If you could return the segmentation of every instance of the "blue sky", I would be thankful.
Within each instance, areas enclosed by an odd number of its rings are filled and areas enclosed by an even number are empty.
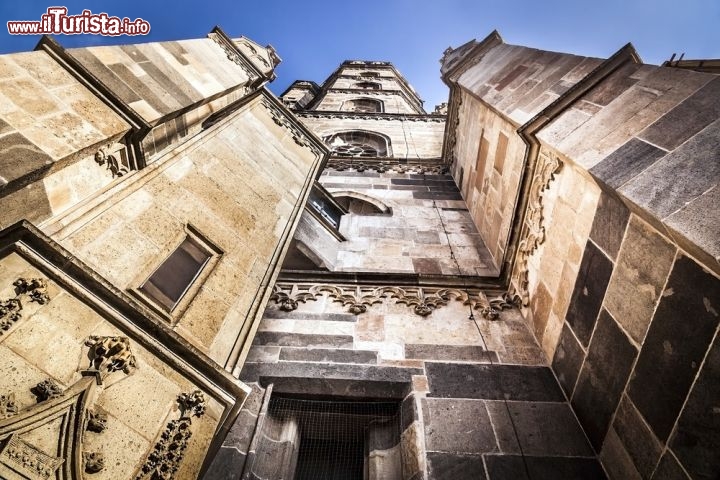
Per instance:
[[[280,94],[294,79],[308,79],[320,83],[345,59],[391,60],[414,86],[429,109],[447,98],[447,90],[439,79],[439,59],[447,46],[456,47],[474,38],[482,39],[496,27],[507,43],[591,56],[607,57],[628,42],[632,42],[646,63],[660,63],[674,53],[685,53],[685,58],[720,58],[720,0],[599,0],[592,2],[581,0],[414,0],[365,0],[361,2],[317,0],[293,1],[193,1],[125,0],[44,2],[3,0],[0,6],[0,53],[30,50],[36,45],[39,37],[9,36],[4,23],[9,20],[39,20],[49,5],[67,6],[70,14],[78,14],[84,9],[132,19],[140,17],[150,22],[152,30],[148,36],[111,38],[88,35],[58,36],[57,40],[66,47],[102,44],[147,42],[202,37],[217,23],[231,36],[245,35],[262,44],[272,43],[283,60],[271,89]]]

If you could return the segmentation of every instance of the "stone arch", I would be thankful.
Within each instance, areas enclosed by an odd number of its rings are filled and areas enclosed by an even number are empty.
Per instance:
[[[375,132],[360,130],[350,130],[335,133],[324,137],[325,144],[329,146],[333,155],[340,157],[360,157],[371,158],[392,156],[390,139],[385,135]]]
[[[375,214],[392,215],[392,208],[380,200],[366,194],[349,190],[332,191],[331,193],[334,199],[351,213],[359,215],[371,215]]]

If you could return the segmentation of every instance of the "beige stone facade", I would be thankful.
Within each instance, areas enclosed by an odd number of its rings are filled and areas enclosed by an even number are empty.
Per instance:
[[[720,118],[717,72],[691,61],[661,66],[644,65],[630,44],[605,60],[505,44],[498,33],[444,52],[440,74],[450,89],[449,101],[427,114],[417,93],[390,62],[344,61],[322,84],[298,79],[278,98],[265,88],[280,60],[273,48],[214,29],[203,39],[69,50],[45,37],[34,52],[0,56],[0,478],[151,478],[262,479],[318,478],[433,480],[716,478],[719,474],[717,408],[720,373],[720,261],[717,158]]]

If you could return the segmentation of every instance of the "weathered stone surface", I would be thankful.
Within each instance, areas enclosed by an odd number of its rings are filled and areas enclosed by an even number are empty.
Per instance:
[[[686,473],[684,472],[672,453],[668,450],[663,456],[651,480],[690,480]]]
[[[498,361],[496,353],[487,351],[481,346],[434,345],[435,344],[405,344],[405,357],[409,359],[439,360],[452,361],[467,361],[483,363],[496,362]]]
[[[680,417],[678,422],[676,431],[671,442],[671,447],[687,472],[694,478],[717,478],[720,474],[720,458],[718,454],[720,450],[720,412],[718,412],[718,399],[720,399],[720,339],[716,337]]]
[[[485,471],[482,456],[478,455],[474,455],[434,452],[428,452],[427,455],[429,478],[436,480],[486,480]]]
[[[564,403],[518,402],[486,401],[487,407],[491,417],[498,443],[501,452],[534,456],[580,456],[591,457],[595,455],[586,440],[585,435],[569,405]]]
[[[600,196],[592,227],[590,234],[590,238],[602,249],[607,253],[612,260],[615,260],[621,245],[630,214],[628,209],[615,195],[603,191]]]
[[[455,453],[481,453],[497,451],[497,446],[493,429],[484,402],[478,400],[422,398],[423,418],[425,429],[425,442],[427,451],[435,451]]]
[[[598,178],[602,182],[615,189],[619,188],[638,175],[668,153],[666,151],[636,138],[632,138],[627,142],[590,169],[590,172]]]
[[[552,367],[558,378],[560,384],[568,397],[572,397],[575,386],[582,364],[585,359],[585,353],[566,322],[563,326],[558,345],[555,352]]]
[[[612,426],[608,431],[602,450],[600,453],[599,458],[610,479],[637,480],[650,477],[642,477],[636,468],[630,456],[618,436]]]
[[[590,241],[588,240],[575,284],[569,308],[567,313],[566,320],[571,327],[582,344],[587,347],[600,309],[613,268],[611,261]]]
[[[591,343],[572,398],[572,404],[583,427],[596,450],[601,448],[613,414],[617,406],[638,352],[606,310],[601,310],[597,327]]]
[[[332,348],[352,348],[353,342],[353,337],[348,335],[299,334],[283,332],[261,331],[256,334],[254,345],[269,345],[299,347]]]
[[[337,321],[356,322],[359,316],[349,313],[333,313],[329,312],[325,313],[319,313],[300,311],[287,312],[282,310],[269,308],[263,313],[263,318],[276,319],[306,320],[325,321]]]
[[[596,459],[587,458],[551,457],[522,457],[518,455],[485,455],[485,459],[489,480],[505,480],[509,479],[518,480],[548,479],[577,480],[605,480],[606,476]]]
[[[282,347],[279,359],[283,361],[325,362],[340,363],[367,364],[373,364],[377,363],[377,352],[373,351],[334,349],[313,348],[307,349],[302,348]]]
[[[617,410],[613,424],[613,428],[635,467],[643,478],[650,478],[662,454],[662,446],[635,408],[627,396],[623,396]]]
[[[648,127],[639,136],[651,143],[671,151],[680,145],[707,126],[711,122],[715,121],[720,113],[720,79],[716,78],[706,84],[678,105],[657,121]]]
[[[718,316],[720,301],[720,280],[709,274],[693,261],[685,256],[679,256],[674,265],[643,346],[629,388],[630,397],[649,424],[661,442],[667,439],[694,380],[720,320]]]
[[[617,263],[608,287],[604,303],[605,307],[618,321],[636,342],[642,343],[674,260],[676,248],[647,224],[633,215],[630,220],[624,242],[618,258]]]
[[[426,363],[426,370],[430,386],[430,392],[429,397],[486,399],[495,400],[504,399],[534,401],[553,401],[560,402],[564,401],[564,396],[551,371],[548,367],[539,367],[508,365],[482,365],[439,363]]]
[[[651,212],[657,217],[663,219],[675,212],[717,184],[717,180],[720,176],[720,165],[715,154],[720,148],[720,120],[716,120],[693,137],[620,188],[620,192],[635,203]]]
[[[717,262],[720,257],[720,240],[717,234],[720,229],[720,216],[712,214],[716,211],[716,207],[720,202],[720,185],[706,192],[670,216],[666,220],[667,225],[682,233],[693,244],[691,252],[701,251],[698,255],[702,258],[708,256],[712,258],[711,262]]]

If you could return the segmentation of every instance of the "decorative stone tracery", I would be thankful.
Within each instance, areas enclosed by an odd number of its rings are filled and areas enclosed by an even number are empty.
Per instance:
[[[516,264],[514,274],[514,283],[517,290],[516,294],[520,297],[523,306],[529,305],[529,292],[528,263],[531,256],[545,240],[545,224],[543,197],[544,193],[549,187],[550,183],[562,167],[562,161],[555,155],[542,150],[538,156],[533,182],[529,191],[527,211],[517,252]]]
[[[0,302],[0,335],[11,328],[13,324],[21,319],[23,307],[22,301],[24,297],[28,298],[30,302],[34,302],[43,305],[49,301],[49,297],[47,291],[47,283],[45,279],[39,278],[33,278],[29,279],[23,278],[18,278],[13,284],[16,293],[15,297]]]
[[[358,286],[346,287],[324,284],[295,284],[277,283],[269,300],[276,302],[284,312],[298,309],[298,303],[305,303],[326,295],[335,302],[341,303],[348,308],[348,312],[358,315],[367,312],[373,305],[389,301],[406,305],[417,315],[425,317],[454,300],[469,306],[471,310],[477,310],[483,318],[491,320],[498,319],[502,310],[512,308],[517,303],[506,293],[489,297],[482,291],[472,294],[460,289],[453,288],[407,287],[403,288],[390,286],[376,287],[362,287]]]
[[[418,164],[404,163],[402,164],[397,161],[347,160],[331,159],[325,169],[327,171],[354,171],[358,172],[371,171],[379,173],[416,174],[439,175],[448,174],[448,167],[443,164]]]

